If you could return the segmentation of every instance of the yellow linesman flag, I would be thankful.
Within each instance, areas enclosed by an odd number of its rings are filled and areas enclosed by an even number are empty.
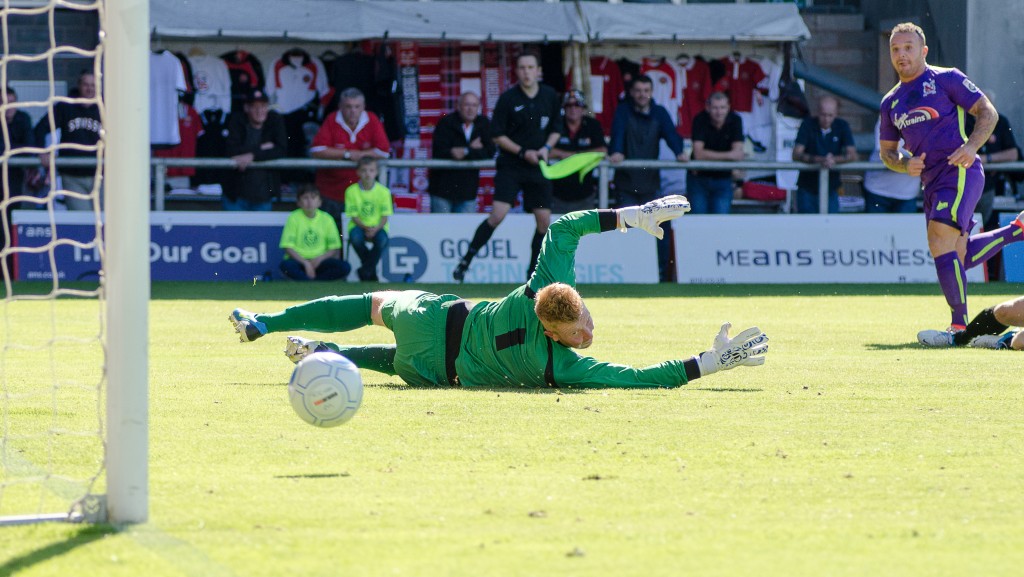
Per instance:
[[[557,180],[578,173],[581,183],[586,175],[599,165],[606,155],[604,152],[583,152],[565,158],[553,165],[548,165],[541,161],[540,168],[543,176],[549,180]]]

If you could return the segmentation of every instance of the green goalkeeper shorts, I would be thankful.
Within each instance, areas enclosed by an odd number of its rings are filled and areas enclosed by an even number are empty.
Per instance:
[[[447,311],[445,304],[461,299],[455,295],[439,295],[427,292],[410,290],[390,293],[384,302],[381,309],[383,324],[393,331],[396,342],[396,352],[394,362],[395,371],[404,381],[413,386],[448,386],[445,359],[445,334]]]

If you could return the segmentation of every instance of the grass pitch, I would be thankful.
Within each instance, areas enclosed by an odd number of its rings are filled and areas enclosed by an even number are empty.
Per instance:
[[[969,349],[926,350],[915,343],[919,328],[943,328],[948,313],[936,286],[584,286],[580,288],[595,317],[597,338],[589,352],[598,358],[640,366],[705,351],[723,319],[738,330],[757,324],[771,336],[767,365],[721,373],[674,390],[411,389],[396,379],[366,371],[363,407],[351,422],[334,429],[316,429],[298,420],[288,403],[284,385],[292,366],[282,355],[283,335],[240,345],[225,318],[233,307],[272,311],[330,290],[360,292],[373,286],[273,284],[156,284],[150,318],[150,523],[132,527],[41,525],[0,528],[0,575],[237,576],[751,575],[1017,575],[1024,564],[1024,448],[1022,354]],[[5,313],[14,320],[57,312],[59,323],[88,334],[96,302],[64,299],[56,304],[19,303]],[[972,285],[972,312],[1024,292],[1021,284]],[[86,345],[58,358],[59,371],[88,376],[99,363],[99,353]],[[6,323],[3,343],[47,341],[50,323]],[[478,299],[502,297],[510,287],[419,287]],[[392,342],[386,329],[369,327],[334,339],[354,343]],[[95,412],[85,393],[75,406],[60,406],[68,415]],[[6,414],[10,426],[36,423],[31,416]],[[20,458],[46,460],[21,447]],[[7,494],[0,514],[16,506]]]

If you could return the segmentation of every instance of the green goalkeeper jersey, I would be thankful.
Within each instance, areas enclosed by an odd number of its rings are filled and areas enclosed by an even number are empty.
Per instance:
[[[470,312],[463,329],[460,352],[456,362],[456,371],[462,386],[518,385],[532,387],[652,388],[657,387],[677,387],[687,383],[683,360],[671,360],[641,369],[599,361],[591,357],[582,356],[546,336],[542,325],[534,313],[533,295],[545,286],[559,281],[575,287],[575,255],[581,236],[602,232],[601,219],[597,210],[567,214],[552,224],[544,240],[535,272],[527,284],[518,288],[500,301],[478,303]]]

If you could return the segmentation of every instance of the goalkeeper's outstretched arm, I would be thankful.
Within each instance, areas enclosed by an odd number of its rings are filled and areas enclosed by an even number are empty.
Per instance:
[[[733,338],[729,337],[730,323],[724,323],[709,350],[684,360],[671,360],[641,368],[599,361],[591,357],[583,357],[567,350],[557,351],[552,385],[574,388],[676,388],[702,377],[741,366],[757,366],[763,364],[768,350],[768,336],[756,327],[748,328]]]

